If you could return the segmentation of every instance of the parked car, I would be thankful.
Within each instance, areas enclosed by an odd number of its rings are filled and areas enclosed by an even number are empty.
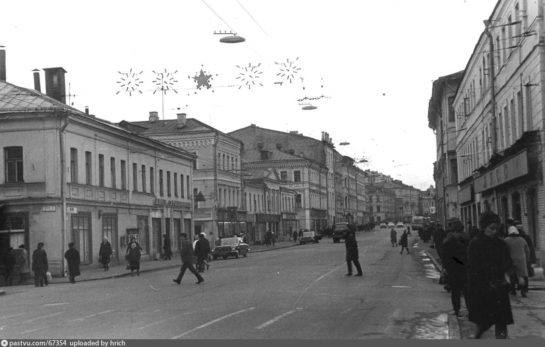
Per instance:
[[[333,242],[335,243],[339,243],[341,239],[344,239],[346,233],[349,229],[348,223],[344,222],[340,223],[336,223],[334,227],[333,236],[332,234]]]
[[[214,260],[220,258],[226,259],[229,257],[233,257],[237,258],[240,256],[247,257],[249,250],[249,245],[243,242],[241,238],[237,237],[230,238],[221,238],[221,244],[213,249],[211,255]]]
[[[308,243],[317,243],[319,242],[319,238],[318,237],[314,231],[312,231],[305,230],[303,233],[302,237],[299,239],[299,243],[302,245]]]
[[[387,229],[388,227],[386,223],[381,223],[380,225],[380,229]]]

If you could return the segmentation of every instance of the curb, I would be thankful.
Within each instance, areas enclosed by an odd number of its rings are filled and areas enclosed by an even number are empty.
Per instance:
[[[300,245],[298,244],[292,244],[294,245],[281,246],[283,247],[267,248],[253,251],[251,248],[249,253],[258,253],[263,252],[270,251],[287,248],[298,246]]]

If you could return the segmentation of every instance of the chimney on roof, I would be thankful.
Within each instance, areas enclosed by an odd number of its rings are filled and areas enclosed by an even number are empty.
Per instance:
[[[85,106],[85,114],[88,115],[89,115],[89,107],[87,106]]]
[[[6,55],[5,48],[4,46],[0,46],[0,81],[6,81]]]
[[[159,120],[158,113],[157,111],[150,111],[149,114],[149,120],[150,122],[154,122]]]
[[[288,133],[295,135],[299,134],[298,131],[294,130],[296,131],[291,131]]]
[[[46,95],[50,97],[63,103],[66,103],[65,75],[66,71],[61,67],[57,67],[53,68],[44,68],[45,74]]]
[[[185,126],[186,122],[186,113],[177,113],[177,128],[181,128]]]
[[[34,89],[39,92],[41,92],[40,75],[40,71],[39,69],[35,69],[31,71],[33,71],[34,85]]]

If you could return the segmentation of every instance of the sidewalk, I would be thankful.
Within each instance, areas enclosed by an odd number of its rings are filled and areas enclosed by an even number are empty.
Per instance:
[[[100,264],[95,264],[81,267],[81,275],[76,278],[77,282],[93,281],[98,280],[118,278],[130,276],[130,271],[126,269],[126,263],[123,262],[119,264],[111,265],[108,271],[104,271]],[[140,272],[143,273],[162,270],[166,269],[177,268],[181,266],[181,261],[178,253],[173,255],[172,260],[150,260],[142,261],[140,267]],[[250,254],[298,246],[299,244],[292,241],[275,242],[275,246],[258,245],[254,246],[250,246]],[[50,284],[68,283],[70,280],[66,277],[54,277],[50,282]],[[6,290],[20,286],[11,286],[0,289],[0,295],[6,294]],[[23,285],[33,285],[33,281],[32,279],[27,282]]]
[[[519,293],[516,297],[510,296],[512,310],[514,318],[515,324],[508,327],[510,339],[527,338],[545,338],[545,329],[543,328],[545,323],[545,281],[530,278],[528,298],[522,298]],[[457,322],[459,335],[461,339],[471,339],[475,331],[475,324],[469,321],[467,315],[467,310],[461,309],[462,317],[457,317],[451,312],[449,312],[449,322]],[[425,251],[438,270],[443,270],[435,249],[431,247],[431,243],[424,243],[420,240],[417,240],[418,248]],[[494,339],[494,329],[493,327],[483,335],[483,339]],[[450,301],[450,294],[438,285],[438,290],[445,292],[445,300]],[[452,324],[455,328],[457,324]],[[463,303],[461,307],[465,307]]]

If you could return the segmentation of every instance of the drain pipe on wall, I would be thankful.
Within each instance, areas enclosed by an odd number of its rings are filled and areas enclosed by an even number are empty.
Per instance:
[[[66,171],[65,162],[65,151],[64,147],[65,145],[64,132],[69,123],[68,115],[65,114],[61,115],[59,133],[60,157],[61,164],[60,177],[60,184],[61,182],[60,191],[62,204],[61,213],[61,237],[62,241],[61,248],[61,271],[64,276],[66,270],[65,268],[64,257],[66,239],[66,209],[67,211],[66,203],[65,190],[66,180],[65,169]]]

